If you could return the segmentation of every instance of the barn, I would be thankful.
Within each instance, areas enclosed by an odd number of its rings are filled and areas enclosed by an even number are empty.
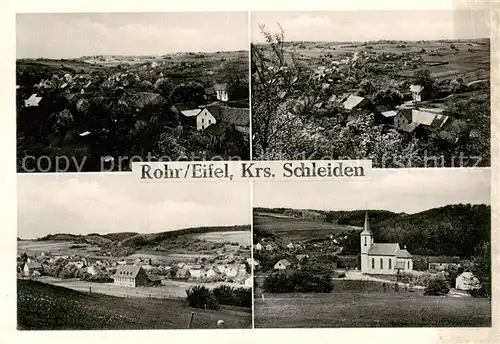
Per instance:
[[[115,275],[113,276],[115,285],[123,286],[132,287],[146,286],[150,284],[149,278],[145,271],[142,267],[138,266],[130,265],[122,265],[117,267]]]

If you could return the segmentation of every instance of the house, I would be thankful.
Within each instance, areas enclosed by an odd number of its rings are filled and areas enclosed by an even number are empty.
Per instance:
[[[281,259],[274,265],[274,269],[280,270],[284,270],[292,264],[287,260],[285,259]]]
[[[455,289],[460,290],[471,290],[480,288],[479,284],[479,280],[470,272],[466,271],[468,272],[463,272],[463,273],[456,277],[455,285]]]
[[[403,272],[413,271],[413,266],[412,255],[405,248],[401,250],[399,243],[375,243],[369,224],[368,214],[366,211],[365,216],[364,228],[360,235],[361,239],[361,272],[367,274],[379,274],[394,275]]]
[[[248,108],[239,108],[235,107],[223,106],[219,104],[211,104],[206,107],[208,110],[217,120],[225,122],[235,127],[235,129],[245,134],[249,134],[250,116],[250,112]]]
[[[285,246],[289,249],[293,249],[294,247],[293,243],[290,242],[290,243]]]
[[[213,269],[211,268],[207,270],[204,273],[204,277],[207,278],[212,278],[218,275],[216,271]]]
[[[217,265],[215,268],[216,271],[221,274],[224,274],[226,270],[226,267],[222,265]]]
[[[213,88],[216,93],[216,98],[221,101],[225,102],[229,101],[228,89],[227,84],[223,83],[218,83],[213,86]]]
[[[233,278],[237,276],[238,274],[238,270],[235,268],[229,268],[225,270],[225,275],[230,278]]]
[[[367,108],[371,105],[370,104],[369,100],[363,97],[353,95],[349,95],[342,105],[343,105],[344,109],[349,110],[360,109]]]
[[[190,278],[191,276],[188,268],[186,267],[184,267],[180,269],[176,272],[176,278],[179,279],[184,279],[186,280]]]
[[[123,265],[118,267],[113,277],[115,285],[122,286],[132,287],[147,286],[152,284],[149,277],[145,271],[141,267],[133,265]]]
[[[28,99],[24,100],[25,106],[26,107],[38,107],[40,102],[42,99],[42,97],[38,97],[36,93],[34,94],[32,94]]]
[[[440,129],[444,128],[447,123],[448,123],[449,117],[439,112],[435,111],[403,108],[405,109],[400,109],[394,117],[394,127],[402,131],[409,133],[415,132],[418,129],[422,129],[419,134],[423,135],[426,131]]]
[[[296,259],[299,261],[303,261],[303,260],[308,258],[310,257],[306,254],[298,254],[300,255],[296,255]]]
[[[93,276],[97,275],[98,273],[99,275],[100,269],[95,265],[90,265],[87,269],[87,273],[91,274]]]
[[[36,272],[40,274],[41,273],[43,272],[43,268],[42,264],[35,262],[26,262],[24,265],[23,269],[23,273],[25,276],[29,276]]]
[[[249,265],[252,266],[258,266],[259,264],[259,262],[253,258],[247,258],[246,260]]]
[[[410,85],[410,90],[413,101],[419,102],[426,99],[427,94],[424,91],[425,87],[421,85],[412,85],[414,84]]]
[[[135,107],[138,112],[146,106],[160,106],[166,103],[166,99],[162,96],[160,94],[148,92],[139,92],[131,95],[130,99],[127,100],[129,104]]]
[[[200,279],[202,276],[202,270],[198,269],[190,269],[188,270],[189,274],[189,278],[194,279]]]
[[[267,244],[269,245],[266,245],[266,249],[267,251],[271,251],[275,248],[270,244]]]
[[[263,247],[262,246],[260,243],[258,243],[255,245],[255,249],[258,251],[262,250]]]
[[[253,282],[253,278],[252,277],[248,277],[250,278],[245,279],[244,283],[245,287],[252,287]]]
[[[433,272],[439,272],[444,271],[451,267],[459,269],[460,265],[459,263],[445,262],[430,262],[428,266],[428,271]]]
[[[394,125],[394,117],[397,115],[398,111],[392,110],[388,107],[384,105],[380,105],[375,107],[374,111],[372,113],[377,124],[383,124]]]
[[[198,112],[196,116],[196,127],[198,131],[203,130],[210,126],[210,125],[218,123],[217,122],[217,120],[207,108],[205,108]]]

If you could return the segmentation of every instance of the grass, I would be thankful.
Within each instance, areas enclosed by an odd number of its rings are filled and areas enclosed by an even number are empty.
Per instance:
[[[251,233],[248,231],[234,231],[232,232],[211,232],[195,235],[195,238],[202,240],[207,240],[205,241],[220,243],[229,242],[231,243],[236,242],[241,245],[248,246],[250,245],[251,237]]]
[[[350,226],[340,225],[324,222],[292,218],[254,214],[253,221],[255,227],[278,235],[286,242],[292,242],[303,241],[316,238],[323,238],[330,234],[334,234],[353,230],[354,228]]]
[[[384,293],[381,283],[365,281],[334,281],[334,291],[329,294],[266,294],[263,301],[259,295],[255,299],[255,328],[272,328],[357,327],[474,327],[491,326],[491,302],[487,299],[478,299],[470,297],[434,296],[424,296],[421,291],[410,292],[406,290],[394,291],[389,286]]]
[[[52,330],[145,329],[180,329],[187,328],[192,311],[195,313],[192,325],[193,328],[216,328],[217,320],[224,320],[225,328],[251,328],[251,312],[243,308],[224,306],[219,310],[204,310],[187,307],[181,300],[161,300],[138,298],[122,298],[97,294],[90,295],[64,288],[28,280],[18,280],[17,284],[18,294],[18,330]]]

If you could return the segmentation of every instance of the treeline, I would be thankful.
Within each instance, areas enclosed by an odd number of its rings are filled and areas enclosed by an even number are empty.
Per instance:
[[[332,279],[328,273],[314,274],[310,272],[297,270],[294,270],[289,272],[276,272],[271,274],[265,278],[262,286],[265,292],[276,293],[310,292],[325,293],[330,293],[333,289]]]
[[[487,205],[456,204],[428,210],[413,214],[398,213],[382,210],[368,210],[371,229],[374,234],[376,242],[399,242],[402,246],[406,245],[409,251],[415,255],[429,255],[458,256],[464,258],[472,257],[476,248],[490,240],[491,220],[491,207]],[[315,211],[326,215],[326,222],[362,227],[364,223],[365,210],[349,211],[321,211]],[[255,212],[267,212],[284,214],[287,208],[255,208]],[[359,235],[357,236],[348,236],[351,248],[359,247]],[[254,229],[254,238],[266,234],[265,231],[260,233]]]
[[[186,290],[186,302],[191,307],[207,309],[218,309],[220,305],[225,305],[249,308],[252,308],[252,296],[251,289],[247,288],[234,288],[224,285],[211,289],[204,286],[194,286]]]
[[[136,248],[156,246],[166,240],[171,240],[180,236],[196,234],[201,234],[211,232],[245,231],[250,232],[250,225],[238,225],[234,226],[225,226],[203,227],[197,227],[157,233],[149,234],[140,234],[127,238],[121,242],[121,246],[126,246]]]

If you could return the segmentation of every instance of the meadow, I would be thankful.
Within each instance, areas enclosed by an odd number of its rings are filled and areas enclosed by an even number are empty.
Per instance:
[[[271,215],[259,213],[255,213],[253,219],[255,227],[270,233],[279,235],[286,243],[290,242],[304,241],[316,238],[323,238],[331,234],[338,234],[346,231],[357,230],[361,230],[361,228],[345,225],[341,225],[318,221],[300,219],[273,214]]]
[[[210,242],[223,243],[225,242],[236,243],[243,246],[249,246],[251,237],[250,232],[246,231],[231,231],[229,232],[210,232],[199,234],[195,236],[196,239],[205,240]]]
[[[191,328],[217,328],[217,320],[223,320],[226,328],[250,328],[252,323],[251,316],[251,311],[237,307],[222,306],[219,310],[204,310],[187,307],[183,301],[167,299],[122,298],[99,294],[93,294],[84,293],[65,288],[28,280],[17,280],[18,295],[17,310],[18,330],[91,330],[107,329],[111,330],[124,329],[179,329],[188,328],[191,312],[195,312]]]
[[[334,281],[334,289],[332,293],[326,294],[303,293],[287,294],[265,294],[263,300],[261,295],[256,295],[254,307],[255,315],[255,328],[299,328],[330,327],[334,328],[349,327],[474,327],[491,326],[491,300],[468,297],[438,296],[424,296],[422,291],[412,291],[400,289],[398,293],[390,287],[384,288],[382,283],[363,281]]]

